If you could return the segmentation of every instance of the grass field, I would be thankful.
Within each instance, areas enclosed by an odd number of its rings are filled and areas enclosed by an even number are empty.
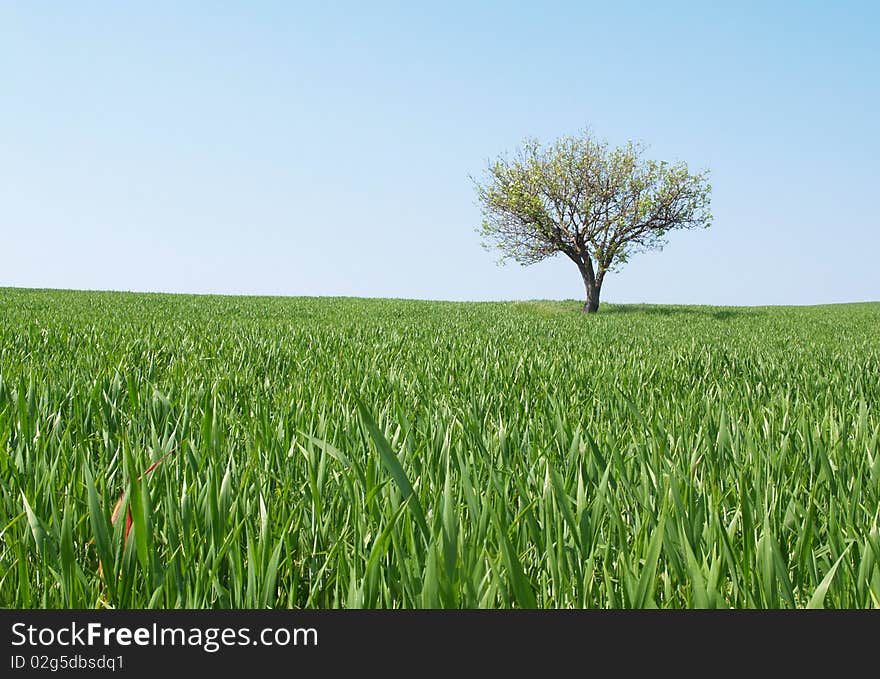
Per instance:
[[[798,308],[604,306],[594,318],[581,315],[579,302],[463,303],[349,299],[213,297],[0,289],[0,606],[13,607],[880,607],[880,303]],[[131,510],[132,533],[125,541],[125,506]],[[165,460],[139,482],[137,477],[166,454]],[[120,521],[109,516],[122,493]]]

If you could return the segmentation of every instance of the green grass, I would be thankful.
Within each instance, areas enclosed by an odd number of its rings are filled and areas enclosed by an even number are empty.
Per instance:
[[[464,303],[348,299],[211,297],[0,289],[0,606],[12,607],[880,607],[880,303],[800,308],[606,306],[593,318],[578,313],[580,302]],[[131,540],[123,541],[123,521],[111,525],[109,513],[122,492],[134,518]],[[172,455],[139,482],[138,475],[168,451]]]

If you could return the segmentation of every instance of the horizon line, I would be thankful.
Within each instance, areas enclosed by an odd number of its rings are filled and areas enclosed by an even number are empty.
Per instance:
[[[467,304],[532,303],[542,302],[583,304],[583,300],[576,298],[515,298],[486,300],[402,297],[386,297],[328,294],[324,295],[208,292],[196,292],[149,290],[130,290],[106,288],[71,288],[35,287],[1,284],[0,291],[14,290],[40,292],[96,293],[111,294],[186,296],[193,297],[227,297],[281,299],[317,299],[340,300],[393,301],[433,302],[440,303]],[[601,301],[601,305],[616,306],[653,306],[668,307],[673,306],[743,308],[757,309],[762,308],[802,308],[870,304],[880,304],[880,299],[866,299],[819,303],[761,304],[742,304],[736,305],[703,303],[629,302]]]

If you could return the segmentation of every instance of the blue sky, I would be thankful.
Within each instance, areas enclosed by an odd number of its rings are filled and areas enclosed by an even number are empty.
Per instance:
[[[497,256],[482,249],[475,229],[480,218],[468,174],[479,174],[486,161],[533,135],[547,140],[588,127],[613,143],[642,139],[656,158],[712,170],[714,226],[711,230],[673,234],[665,251],[641,255],[606,281],[602,299],[617,302],[740,304],[803,304],[880,299],[880,212],[877,208],[880,148],[880,8],[872,2],[662,3],[374,3],[204,2],[96,3],[7,2],[0,5],[0,285],[154,291],[475,299],[581,298],[579,272],[561,257],[530,267],[496,265]]]

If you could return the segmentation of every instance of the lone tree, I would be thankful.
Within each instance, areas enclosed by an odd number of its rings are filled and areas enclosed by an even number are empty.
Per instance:
[[[547,147],[536,140],[527,140],[513,157],[502,156],[488,164],[485,181],[474,181],[484,217],[481,230],[487,246],[495,246],[502,252],[502,260],[511,259],[527,266],[562,252],[578,266],[586,289],[584,312],[595,313],[598,309],[602,285],[606,274],[615,271],[637,252],[663,248],[667,232],[675,229],[704,228],[711,225],[709,173],[690,174],[685,163],[660,162],[644,158],[644,145],[631,142],[620,148],[612,148],[586,131],[576,137],[563,137]]]

